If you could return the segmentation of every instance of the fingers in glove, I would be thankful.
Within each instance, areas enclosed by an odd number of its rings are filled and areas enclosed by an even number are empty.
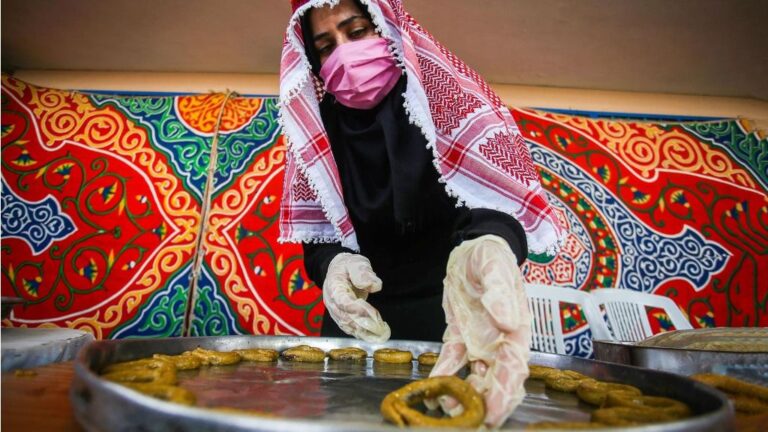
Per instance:
[[[437,361],[429,375],[432,376],[446,376],[455,375],[467,362],[467,349],[465,344],[459,339],[450,339],[444,335],[444,343]],[[456,412],[452,409],[459,404],[455,399],[448,396],[438,398],[438,401],[431,399],[425,399],[424,402],[429,409],[436,409],[440,404],[444,412],[452,416],[460,414],[462,412]],[[445,332],[448,333],[454,326],[449,325]],[[454,402],[447,402],[442,399],[449,399]],[[458,330],[453,330],[453,332],[458,332]]]
[[[373,270],[369,260],[367,258],[357,255],[359,256],[354,256],[354,260],[351,260],[348,267],[348,276],[350,281],[355,289],[368,293],[374,293],[380,291],[382,288],[382,280],[377,276]]]
[[[384,321],[363,320],[360,324],[360,330],[353,335],[358,338],[370,343],[383,343],[388,341],[391,336],[391,330],[388,324]]]
[[[485,387],[486,415],[485,423],[490,427],[498,427],[503,424],[522,401],[525,395],[524,382],[528,375],[527,359],[529,351],[526,343],[521,347],[518,340],[508,341],[500,345],[495,361],[488,370],[483,379]]]
[[[486,363],[480,360],[471,362],[471,372],[466,381],[481,395],[485,393],[485,377],[489,368]],[[465,408],[460,404],[458,400],[448,395],[438,397],[438,401],[441,408],[445,413],[452,417],[462,414]]]
[[[447,376],[456,374],[467,362],[467,352],[465,344],[460,341],[445,343],[442,347],[440,355],[435,365],[430,373],[430,376]]]
[[[353,302],[337,304],[339,311],[339,319],[334,318],[342,329],[349,334],[370,342],[382,342],[388,340],[390,335],[390,328],[383,320],[377,310],[367,302],[361,299],[355,299]]]
[[[343,278],[338,278],[334,280],[326,280],[323,291],[324,302],[329,313],[341,330],[350,335],[371,342],[383,342],[389,339],[391,333],[389,326],[385,323],[376,309],[363,299],[357,297],[351,285]]]
[[[474,387],[479,393],[483,394],[486,390],[484,382],[488,371],[488,366],[483,360],[479,360],[471,362],[470,374],[467,378],[466,381]]]
[[[444,342],[439,356],[437,361],[430,373],[430,376],[447,376],[456,374],[467,362],[467,348],[463,341],[458,327],[450,311],[450,308],[446,307],[445,309],[448,325],[443,337]],[[439,402],[433,399],[425,399],[424,402],[427,407],[434,410],[440,405],[442,406],[444,402]],[[451,406],[458,405],[458,402],[446,395],[446,397],[454,400]],[[445,408],[444,412],[451,414]]]
[[[443,376],[456,374],[467,362],[467,348],[465,344],[456,319],[452,312],[450,305],[446,303],[444,309],[446,316],[446,320],[448,324],[443,336],[443,345],[439,357],[429,376]]]
[[[381,320],[379,312],[374,308],[364,299],[358,297],[351,286],[343,281],[326,287],[323,292],[325,303],[331,313],[335,310],[338,315],[344,315],[357,318],[369,317],[375,319]]]

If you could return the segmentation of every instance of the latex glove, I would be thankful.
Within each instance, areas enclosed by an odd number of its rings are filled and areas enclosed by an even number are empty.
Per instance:
[[[329,265],[323,287],[323,300],[330,315],[338,325],[342,331],[350,335],[368,342],[386,342],[390,337],[391,333],[388,324],[383,321],[378,311],[366,301],[368,294],[380,291],[382,287],[382,282],[375,274],[368,259],[361,255],[346,253],[340,253],[333,258]]]
[[[450,253],[444,285],[443,305],[448,325],[443,337],[444,344],[437,362],[429,376],[453,375],[469,362],[471,370],[467,380],[484,398],[486,405],[485,424],[490,427],[499,427],[522,401],[525,395],[524,382],[528,375],[529,346],[531,321],[521,274],[514,254],[505,240],[495,235],[486,235],[460,244]],[[440,402],[446,412],[455,416],[457,408],[461,408],[453,398],[443,397]]]

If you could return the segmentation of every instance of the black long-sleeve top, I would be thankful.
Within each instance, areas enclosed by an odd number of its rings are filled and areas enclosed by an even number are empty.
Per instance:
[[[320,104],[321,116],[330,140],[332,152],[339,171],[344,200],[357,236],[360,252],[371,261],[373,269],[383,282],[383,290],[375,296],[388,297],[422,297],[441,293],[449,254],[461,241],[493,233],[505,239],[521,264],[527,256],[527,244],[524,230],[518,221],[510,215],[490,209],[471,209],[456,206],[456,199],[448,196],[431,161],[433,157],[420,130],[409,122],[404,110],[402,96],[407,82],[404,76],[387,98],[373,110],[351,110],[340,105],[328,94]],[[304,243],[306,274],[318,285],[322,287],[330,261],[339,253],[352,251],[337,243],[312,244]],[[405,224],[394,216],[399,212],[410,217]]]
[[[499,235],[508,242],[520,265],[527,256],[527,246],[523,229],[517,220],[507,214],[488,209],[469,209],[462,207],[455,210],[423,231],[412,235],[402,235],[396,232],[380,230],[374,226],[363,225],[355,228],[361,248],[360,253],[370,259],[374,272],[383,280],[382,296],[421,296],[439,293],[442,289],[442,282],[445,276],[448,257],[452,249],[463,241],[489,234]],[[304,263],[308,275],[319,287],[323,285],[329,263],[339,252],[355,253],[337,243],[314,244],[304,243]]]

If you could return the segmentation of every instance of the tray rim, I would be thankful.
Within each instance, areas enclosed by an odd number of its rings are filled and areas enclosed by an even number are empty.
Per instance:
[[[614,345],[635,349],[646,349],[694,353],[707,353],[729,355],[750,355],[765,356],[768,361],[768,351],[748,351],[742,352],[732,351],[696,349],[673,347],[664,347],[652,346],[638,345],[637,342],[627,341],[621,341],[602,339],[593,339],[593,345],[597,344]]]
[[[76,418],[87,430],[100,430],[87,413],[79,409],[79,392],[84,387],[128,404],[132,404],[153,414],[167,415],[202,422],[213,422],[220,427],[211,429],[217,431],[221,427],[237,430],[338,431],[392,431],[400,429],[393,425],[353,421],[319,421],[315,419],[301,419],[280,417],[276,419],[229,412],[224,413],[200,407],[188,407],[155,399],[102,379],[92,369],[94,360],[88,356],[104,346],[116,351],[121,347],[133,345],[162,345],[171,342],[181,342],[185,344],[214,345],[220,341],[236,341],[242,339],[252,341],[278,340],[291,346],[299,342],[317,346],[341,342],[341,346],[356,346],[366,349],[371,355],[373,349],[404,345],[427,346],[439,351],[440,343],[432,342],[399,340],[378,344],[372,344],[353,339],[339,338],[324,338],[293,336],[264,336],[245,335],[231,336],[106,340],[94,341],[79,352],[74,364],[75,375],[70,395]],[[693,386],[697,391],[705,393],[719,401],[719,408],[692,418],[670,423],[645,425],[632,428],[616,428],[616,430],[625,430],[649,432],[677,430],[703,430],[712,425],[730,425],[733,419],[732,407],[722,393],[700,383],[692,381]],[[628,372],[637,371],[670,376],[676,379],[688,379],[668,372],[651,370],[631,365],[620,364],[547,353],[532,352],[531,360],[536,359],[535,364],[552,365],[565,361],[577,365],[577,369],[583,369],[588,366],[599,367],[620,368]],[[410,428],[416,431],[435,431],[428,428]],[[120,362],[132,358],[120,358]]]

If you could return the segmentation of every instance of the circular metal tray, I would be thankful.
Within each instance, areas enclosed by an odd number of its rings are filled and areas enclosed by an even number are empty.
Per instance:
[[[416,365],[381,365],[368,358],[366,363],[326,362],[314,364],[279,361],[266,364],[244,362],[237,365],[179,372],[179,385],[195,392],[199,406],[189,407],[154,399],[100,378],[96,372],[108,364],[151,356],[155,353],[176,354],[199,347],[223,351],[257,347],[281,350],[305,343],[325,350],[356,345],[372,354],[374,350],[385,347],[411,350],[414,356],[427,351],[439,351],[441,344],[416,341],[392,341],[382,344],[372,344],[352,339],[267,336],[228,336],[216,337],[102,341],[94,342],[80,352],[75,363],[75,376],[70,394],[76,418],[87,430],[132,431],[142,430],[165,431],[274,431],[390,431],[398,429],[384,422],[378,407],[386,394],[413,380],[427,377],[430,370]],[[532,353],[530,363],[577,371],[601,380],[620,382],[637,386],[647,394],[667,396],[687,403],[694,413],[693,417],[676,422],[621,429],[636,431],[726,431],[732,423],[732,410],[722,394],[701,384],[677,375],[634,367],[545,353]],[[525,400],[501,429],[506,430],[524,429],[527,424],[542,421],[588,421],[592,407],[580,402],[575,395],[546,390],[540,380],[527,380]],[[214,410],[206,407],[225,407],[260,411],[269,415],[261,416]]]

